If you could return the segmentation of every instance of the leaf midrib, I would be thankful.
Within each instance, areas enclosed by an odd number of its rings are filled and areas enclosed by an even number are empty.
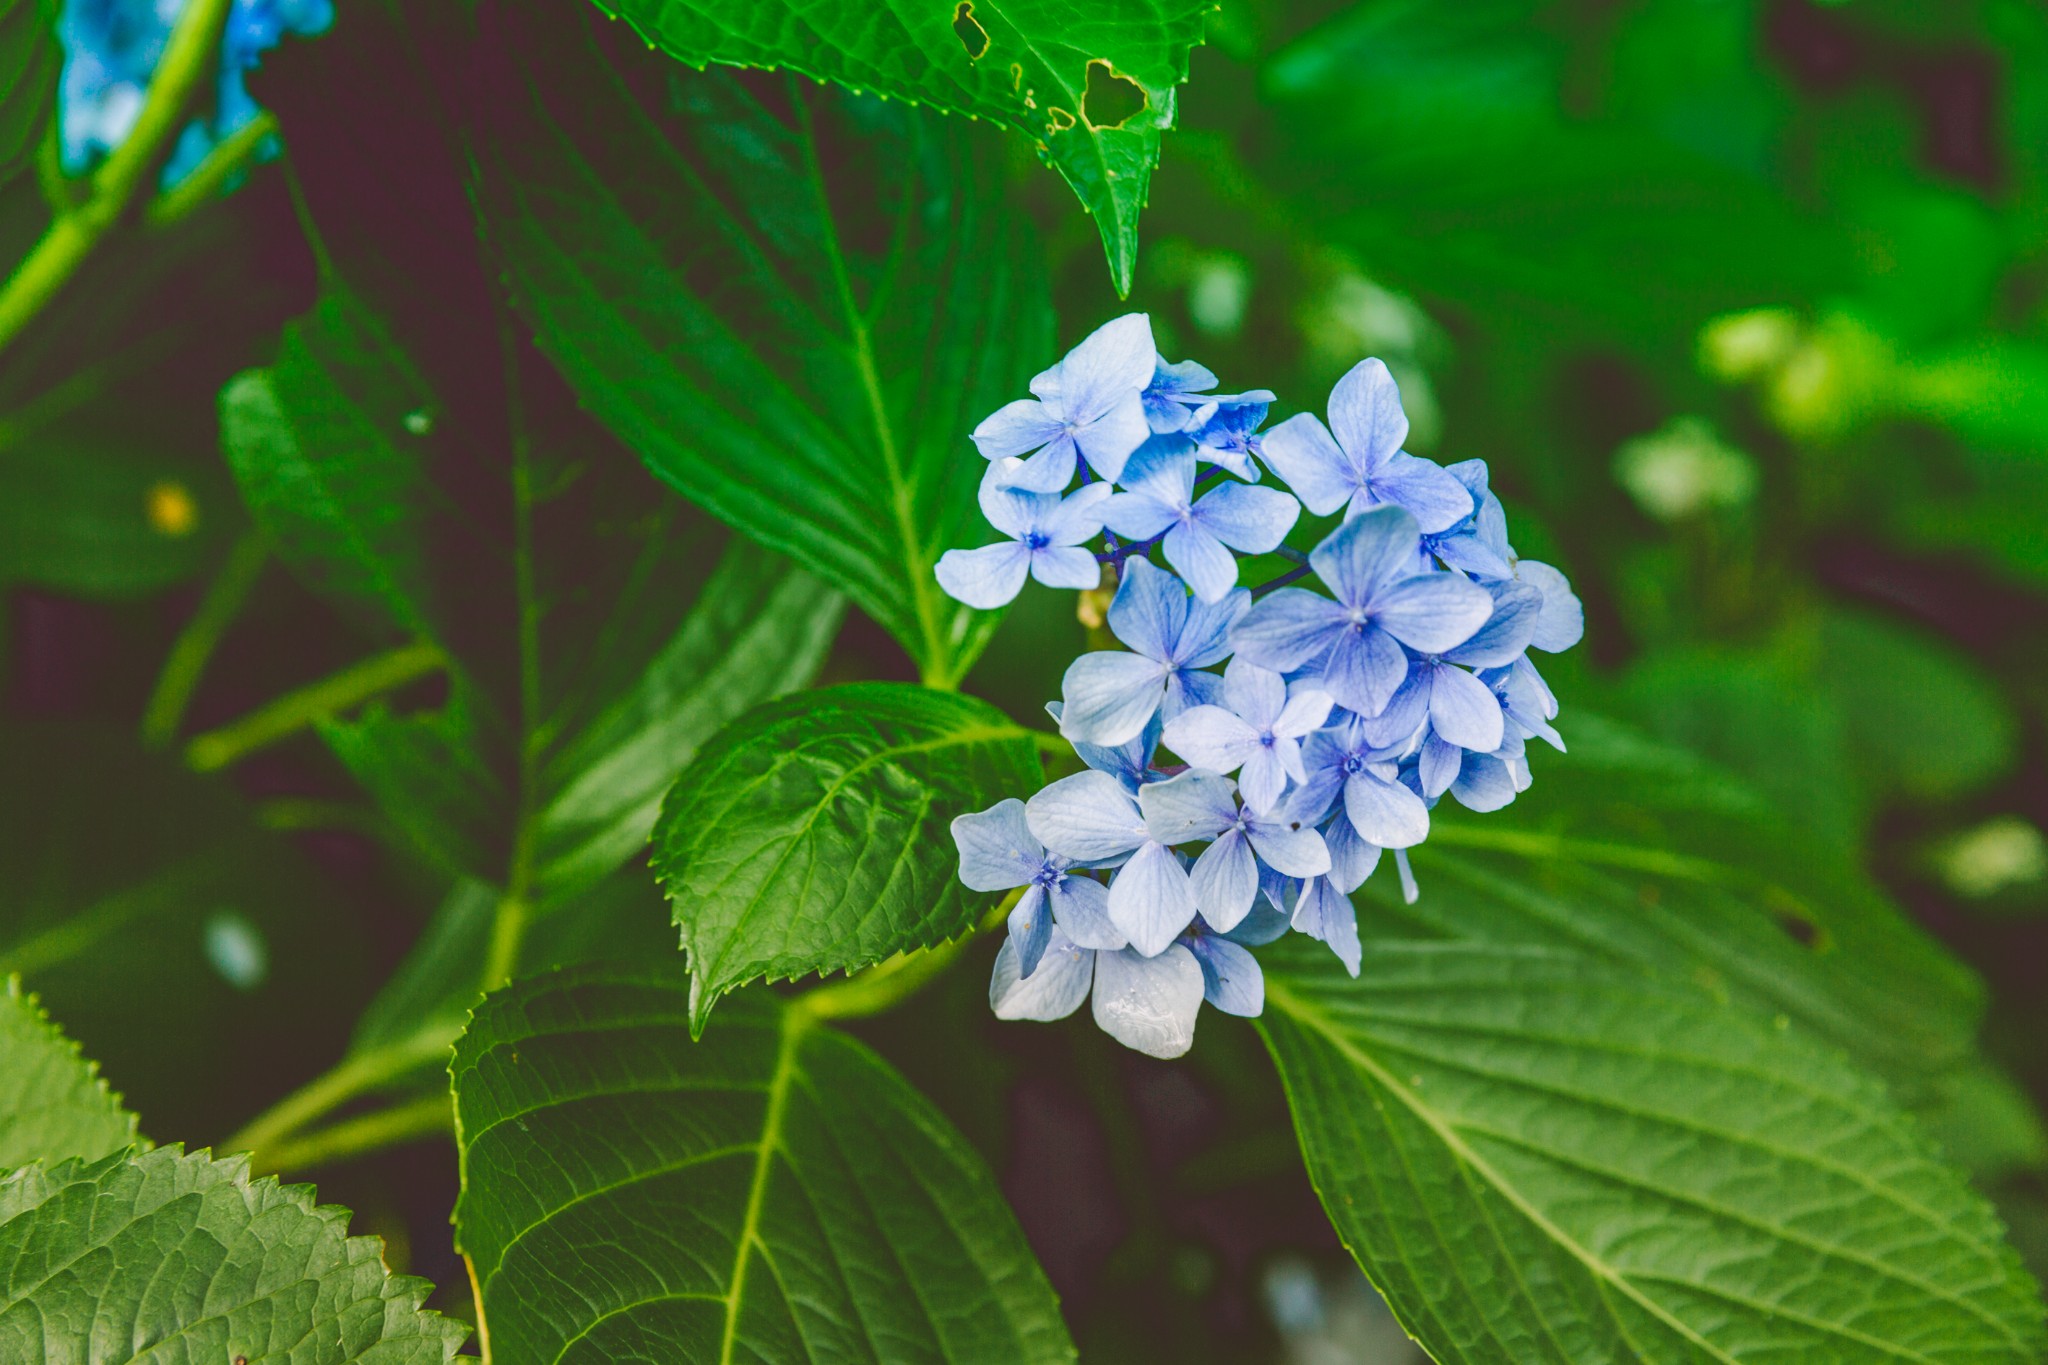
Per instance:
[[[775,1151],[779,1150],[790,1085],[796,1073],[796,1052],[803,1034],[813,1022],[807,1011],[793,1007],[784,1011],[779,1033],[776,1064],[770,1080],[760,1140],[740,1232],[736,1242],[734,1264],[725,1301],[726,1309],[719,1361],[721,1365],[732,1365],[748,1267],[754,1246],[760,1239],[760,1225]],[[764,1259],[768,1248],[760,1246]]]

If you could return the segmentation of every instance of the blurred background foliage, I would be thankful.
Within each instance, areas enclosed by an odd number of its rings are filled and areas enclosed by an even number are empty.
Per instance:
[[[1382,356],[1399,379],[1421,453],[1488,460],[1526,552],[1565,567],[1588,606],[1588,644],[1551,667],[1568,715],[1604,711],[1735,770],[1789,813],[1783,857],[1864,869],[1985,979],[1993,1070],[1959,1079],[1934,1123],[1996,1201],[2037,1274],[2048,1273],[2048,840],[2048,7],[2035,0],[1358,0],[1224,0],[1199,51],[1154,183],[1134,296],[1168,353],[1309,405],[1361,354]],[[289,131],[303,106],[330,132],[204,211],[104,250],[0,365],[0,585],[5,591],[0,973],[20,970],[159,1134],[214,1140],[327,1063],[449,886],[398,851],[331,754],[307,734],[201,778],[146,725],[175,640],[238,573],[247,592],[190,704],[188,730],[207,730],[364,656],[364,638],[280,573],[262,570],[218,452],[215,394],[233,373],[271,358],[282,322],[307,308],[315,280],[290,177],[370,207],[329,243],[359,277],[434,277],[437,250],[472,237],[456,155],[412,141],[441,79],[433,58],[369,6],[344,11],[333,35],[282,50],[252,85]],[[1093,1030],[1002,1027],[985,1015],[986,950],[911,1009],[865,1030],[988,1151],[1013,1192],[1057,1183],[1077,1197],[1018,1208],[1092,1361],[1406,1361],[1411,1351],[1335,1244],[1306,1184],[1278,1091],[1250,1029],[1213,1013],[1183,1065],[1123,1054]],[[419,1274],[460,1286],[442,1220],[454,1186],[452,1152],[420,1146],[323,1174],[323,1196],[353,1204]],[[1085,638],[1065,596],[1030,593],[1007,620],[967,687],[1028,715]],[[1014,146],[1015,189],[1049,240],[1064,338],[1116,310],[1093,224]],[[856,619],[840,635],[824,676],[911,676],[886,634]],[[15,258],[43,224],[34,174],[0,185],[0,257]],[[175,1038],[141,1023],[174,998],[193,1023]]]

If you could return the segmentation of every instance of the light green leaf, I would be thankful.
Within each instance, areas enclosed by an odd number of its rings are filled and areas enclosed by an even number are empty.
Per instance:
[[[9,976],[0,995],[0,1099],[0,1171],[38,1162],[53,1165],[71,1158],[95,1159],[137,1144],[136,1118],[124,1110],[92,1062],[44,1014],[34,997],[23,991],[18,977]]]
[[[494,431],[452,415],[410,356],[365,302],[338,286],[289,329],[274,365],[236,378],[222,395],[224,445],[252,510],[305,581],[384,638],[425,637],[449,660],[448,701],[434,710],[404,711],[381,705],[320,723],[329,745],[421,852],[447,871],[486,880],[542,905],[576,894],[631,859],[645,841],[661,792],[703,739],[747,705],[807,680],[839,621],[840,599],[775,555],[713,533],[574,410],[543,374],[527,375],[515,407],[527,424]]]
[[[55,116],[58,77],[64,57],[53,30],[57,7],[48,0],[0,0],[0,184],[35,157],[40,143]]]
[[[246,1160],[217,1161],[164,1148],[137,1155],[23,1168],[0,1182],[0,1356],[25,1365],[64,1362],[291,1362],[295,1365],[435,1365],[450,1360],[468,1333],[461,1325],[420,1310],[429,1285],[385,1271],[376,1238],[346,1236],[346,1210],[314,1206],[310,1188],[248,1178]]]
[[[865,966],[901,951],[933,945],[970,930],[993,901],[959,884],[950,821],[1037,786],[1041,773],[1029,733],[980,700],[900,684],[866,682],[801,693],[757,708],[721,732],[674,784],[657,825],[653,865],[671,900],[692,971],[693,1026],[700,1031],[718,997],[745,982]]]
[[[1393,944],[1371,946],[1355,982],[1323,951],[1282,948],[1267,956],[1267,1007],[1259,1026],[1281,1070],[1311,1175],[1333,1224],[1411,1332],[1441,1362],[1595,1365],[1601,1362],[2036,1361],[2048,1347],[2039,1300],[1989,1207],[1934,1158],[1922,1133],[1868,1080],[1798,1029],[1655,978],[1544,950]]]
[[[1211,0],[1123,0],[1112,6],[1069,0],[836,0],[820,5],[777,0],[737,5],[714,0],[596,0],[600,8],[624,18],[653,44],[695,67],[713,63],[796,71],[807,76],[990,121],[1023,133],[1064,177],[1097,221],[1119,296],[1131,289],[1137,246],[1137,223],[1164,133],[1174,125],[1176,89],[1188,76],[1189,51],[1201,42]]]
[[[966,436],[1053,354],[1044,264],[1025,217],[1004,195],[1000,152],[984,129],[792,79],[748,83],[728,73],[690,74],[602,33],[596,16],[552,22],[544,9],[505,6],[485,15],[486,46],[503,54],[479,159],[484,223],[539,340],[588,409],[687,498],[838,586],[908,649],[928,682],[957,682],[999,620],[945,597],[932,570],[946,548],[977,543],[975,492],[985,466]]]
[[[691,1042],[687,1001],[676,986],[619,969],[589,969],[526,980],[486,1000],[458,1047],[452,1070],[464,1186],[456,1209],[457,1239],[471,1266],[496,1365],[597,1365],[630,1358],[674,1362],[947,1362],[1028,1365],[1074,1359],[1054,1298],[986,1168],[949,1123],[866,1046],[761,996],[737,1002],[712,1038]]]

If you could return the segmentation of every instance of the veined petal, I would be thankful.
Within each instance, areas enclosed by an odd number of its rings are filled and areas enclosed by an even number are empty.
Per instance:
[[[1360,722],[1361,736],[1377,750],[1405,750],[1428,719],[1428,701],[1435,675],[1433,668],[1411,666],[1406,677],[1380,714]]]
[[[1129,939],[1134,950],[1148,957],[1164,950],[1192,920],[1197,908],[1188,874],[1172,850],[1162,844],[1148,841],[1116,872],[1109,887],[1108,912],[1112,921]]]
[[[1271,723],[1272,733],[1286,738],[1301,739],[1324,725],[1336,701],[1326,692],[1314,686],[1296,690],[1287,697],[1285,704]]]
[[[1134,493],[1146,494],[1175,509],[1188,507],[1192,497],[1196,466],[1195,443],[1183,435],[1149,438],[1131,457],[1117,483]]]
[[[1331,514],[1346,504],[1363,484],[1364,477],[1317,417],[1304,412],[1289,419],[1265,434],[1261,443],[1262,458],[1311,512],[1318,516]]]
[[[1364,883],[1376,867],[1382,852],[1380,847],[1367,841],[1358,834],[1348,815],[1340,813],[1324,830],[1324,839],[1330,855],[1331,867],[1328,878],[1338,889],[1348,895]]]
[[[1274,550],[1293,527],[1300,514],[1300,505],[1292,496],[1276,489],[1232,482],[1214,488],[1195,503],[1192,512],[1195,521],[1226,546],[1244,553],[1263,554]]]
[[[1560,652],[1578,643],[1584,634],[1584,616],[1582,603],[1572,592],[1566,576],[1550,565],[1535,561],[1523,560],[1516,563],[1515,572],[1518,581],[1536,587],[1543,595],[1543,605],[1530,646],[1545,652]]]
[[[1166,532],[1162,545],[1166,559],[1186,580],[1199,602],[1206,604],[1219,602],[1235,587],[1238,573],[1236,558],[1202,526],[1175,525]]]
[[[1258,733],[1227,708],[1210,705],[1188,708],[1166,724],[1163,735],[1166,746],[1194,767],[1226,774],[1234,771],[1260,747]]]
[[[1023,538],[1048,514],[1058,507],[1060,500],[1056,495],[1029,492],[1005,481],[1003,463],[990,463],[981,481],[977,493],[978,503],[985,519],[996,529],[1013,538]]]
[[[1092,471],[1103,479],[1114,481],[1120,479],[1130,458],[1151,435],[1141,400],[1136,393],[1132,393],[1097,418],[1075,430],[1074,441]]]
[[[1544,601],[1542,592],[1525,584],[1509,581],[1485,585],[1494,599],[1493,613],[1479,631],[1462,644],[1444,654],[1449,661],[1473,667],[1495,667],[1508,664],[1524,652],[1537,627]]]
[[[1476,752],[1487,753],[1501,747],[1504,730],[1504,718],[1500,703],[1491,690],[1470,673],[1449,664],[1438,665],[1431,689],[1429,708],[1431,724],[1437,735],[1447,742]]]
[[[1234,782],[1213,772],[1192,769],[1163,782],[1148,783],[1140,789],[1137,799],[1148,837],[1166,846],[1214,838],[1237,821]]]
[[[1179,510],[1147,491],[1115,493],[1102,505],[1101,514],[1103,525],[1125,540],[1148,540],[1175,523]]]
[[[1394,455],[1371,479],[1370,492],[1379,503],[1397,505],[1412,513],[1422,533],[1433,535],[1448,529],[1475,512],[1474,497],[1455,476],[1433,462],[1401,452]]]
[[[934,567],[935,577],[947,595],[972,607],[988,610],[1003,606],[1014,600],[1022,588],[1031,567],[1032,554],[1021,542],[1012,540],[973,550],[952,549],[945,552]]]
[[[1235,928],[1249,912],[1258,892],[1258,870],[1256,860],[1243,831],[1231,828],[1198,856],[1189,875],[1199,911],[1206,922],[1221,933]]]
[[[1282,588],[1253,605],[1230,632],[1230,641],[1241,659],[1284,673],[1322,656],[1348,627],[1345,608],[1328,598],[1304,589]]]
[[[1131,650],[1164,663],[1174,658],[1174,651],[1183,634],[1190,611],[1185,585],[1176,577],[1137,557],[1125,561],[1118,590],[1107,613],[1107,623],[1114,634]]]
[[[1336,638],[1324,663],[1322,685],[1340,705],[1367,717],[1378,715],[1388,704],[1408,674],[1408,657],[1391,635],[1373,624],[1361,630],[1344,629]]]
[[[1417,775],[1421,783],[1424,798],[1433,800],[1448,790],[1459,775],[1465,750],[1447,741],[1432,731],[1424,743],[1418,759]]]
[[[1410,430],[1396,383],[1383,362],[1371,357],[1354,366],[1334,387],[1329,402],[1330,427],[1336,438],[1364,474],[1375,474],[1399,452]]]
[[[1101,532],[1103,524],[1102,505],[1113,493],[1113,485],[1105,480],[1099,480],[1075,490],[1037,520],[1037,528],[1053,546],[1073,546],[1082,544]]]
[[[1079,946],[1092,949],[1118,949],[1127,945],[1127,939],[1108,916],[1108,889],[1103,883],[1079,874],[1069,874],[1053,887],[1049,896],[1054,922],[1065,936]]]
[[[1094,975],[1096,952],[1075,945],[1055,928],[1037,965],[1028,980],[1023,977],[1016,945],[1007,940],[998,954],[990,982],[989,997],[993,1014],[1004,1020],[1055,1021],[1073,1013],[1088,995]]]
[[[1243,947],[1225,938],[1207,934],[1192,936],[1184,943],[1201,967],[1204,983],[1204,1000],[1215,1008],[1240,1017],[1257,1017],[1263,1010],[1263,974],[1255,957]]]
[[[1448,567],[1477,578],[1488,579],[1506,579],[1513,573],[1512,565],[1505,558],[1486,546],[1478,536],[1467,529],[1456,534],[1437,538],[1426,544],[1433,545],[1435,557]]]
[[[1259,858],[1279,872],[1292,877],[1316,876],[1327,872],[1331,865],[1330,856],[1321,834],[1310,824],[1272,819],[1254,822],[1248,831],[1253,848]]]
[[[992,461],[1017,456],[1040,449],[1062,432],[1064,424],[1043,403],[1032,399],[1019,399],[1004,405],[974,428],[971,438],[984,458]]]
[[[1151,384],[1157,359],[1147,314],[1129,313],[1103,324],[1068,352],[1058,367],[1057,388],[1062,414],[1077,426],[1096,420],[1129,397],[1142,424],[1143,416],[1140,395]]]
[[[1160,711],[1161,719],[1169,721],[1195,706],[1220,704],[1222,697],[1222,679],[1215,674],[1179,668],[1168,675],[1165,698]]]
[[[1016,948],[1018,972],[1021,978],[1031,977],[1049,943],[1053,925],[1053,919],[1044,888],[1035,883],[1028,887],[1007,918],[1008,943]]]
[[[1377,507],[1349,519],[1309,553],[1310,565],[1340,603],[1348,607],[1376,607],[1383,589],[1412,563],[1421,537],[1414,517],[1403,508]]]
[[[1234,588],[1215,601],[1197,600],[1189,605],[1185,623],[1173,647],[1172,658],[1186,668],[1203,668],[1221,661],[1231,653],[1233,629],[1251,608],[1252,600],[1248,589]]]
[[[1010,797],[979,813],[962,814],[949,825],[959,854],[959,878],[971,890],[985,892],[1006,890],[1025,885],[1037,874],[1045,859],[1045,848],[1026,823],[1025,804],[1020,800]]]
[[[1166,666],[1141,654],[1113,651],[1100,651],[1082,655],[1069,666],[1063,678],[1062,735],[1074,742],[1110,746],[1122,744],[1139,735],[1163,701]]]
[[[1422,799],[1402,783],[1382,779],[1367,771],[1348,776],[1344,790],[1344,810],[1355,831],[1368,842],[1386,849],[1408,848],[1422,843],[1428,837],[1429,813]]]
[[[1124,1045],[1164,1060],[1184,1055],[1192,1045],[1196,1018],[1203,998],[1204,975],[1192,954],[1176,943],[1150,958],[1132,949],[1098,955],[1092,1012],[1099,1027]]]
[[[1424,654],[1442,654],[1465,642],[1483,626],[1493,610],[1493,597],[1480,585],[1446,572],[1411,576],[1387,586],[1372,600],[1373,621],[1397,640]]]
[[[1504,807],[1513,801],[1518,791],[1517,781],[1508,764],[1496,756],[1488,754],[1465,754],[1457,780],[1450,785],[1449,791],[1461,804],[1476,812],[1490,812]]]
[[[1262,730],[1273,726],[1287,704],[1288,690],[1285,680],[1278,672],[1261,666],[1248,659],[1232,658],[1224,673],[1226,702],[1229,709],[1252,726]]]
[[[1257,744],[1242,764],[1239,776],[1239,789],[1246,808],[1255,813],[1263,814],[1273,809],[1284,793],[1289,774],[1276,746]]]
[[[1026,803],[1026,818],[1031,833],[1042,845],[1075,861],[1093,863],[1118,857],[1139,847],[1147,839],[1137,803],[1123,785],[1107,774],[1089,770],[1050,783]]]
[[[1042,494],[1054,495],[1062,493],[1072,481],[1076,467],[1076,448],[1072,437],[1063,428],[1040,452],[1023,459],[1005,459],[996,466],[998,480],[1004,486]]]
[[[1294,928],[1326,943],[1354,978],[1359,974],[1362,957],[1357,930],[1355,910],[1349,899],[1324,877],[1311,878],[1304,886],[1294,910],[1292,922]]]
[[[1089,550],[1071,546],[1051,546],[1028,552],[1032,576],[1046,586],[1060,589],[1085,590],[1097,587],[1101,576],[1101,566]]]

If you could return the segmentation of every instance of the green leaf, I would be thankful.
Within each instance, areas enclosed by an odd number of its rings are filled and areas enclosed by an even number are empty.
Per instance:
[[[1854,1360],[2034,1362],[2048,1346],[2038,1298],[1988,1206],[1933,1157],[1922,1133],[1868,1080],[1804,1033],[1695,991],[1563,953],[1457,945],[1374,945],[1354,982],[1320,949],[1268,955],[1266,1012],[1259,1026],[1280,1068],[1312,1178],[1333,1224],[1411,1332],[1440,1362],[1763,1361]]]
[[[712,0],[597,0],[600,9],[624,18],[651,43],[695,67],[716,63],[789,71],[995,123],[1023,133],[1062,175],[1097,221],[1119,297],[1131,289],[1137,246],[1136,229],[1164,132],[1175,124],[1176,89],[1188,76],[1189,51],[1201,42],[1210,0],[1125,0],[1111,8],[1075,0],[878,0],[833,0],[823,5],[774,0],[738,5]]]
[[[983,129],[807,83],[681,72],[629,44],[595,41],[596,18],[549,25],[544,11],[506,5],[486,16],[486,44],[500,53],[480,156],[482,217],[539,340],[586,406],[687,498],[838,586],[907,648],[929,683],[957,683],[999,620],[945,597],[932,572],[945,549],[977,542],[975,492],[985,466],[966,437],[977,421],[1017,393],[1054,347],[1044,265],[1025,216],[1004,196],[1000,153]]]
[[[1474,817],[1445,803],[1433,811],[1430,841],[1411,855],[1422,895],[1409,907],[1384,872],[1366,884],[1360,898],[1360,932],[1374,939],[1442,938],[1475,944],[1565,947],[1636,970],[1699,983],[1763,1013],[1788,1015],[1883,1076],[1912,1108],[1938,1104],[1949,1072],[1975,1060],[1975,1038],[1983,1013],[1983,989],[1972,973],[1872,887],[1844,856],[1725,771],[1595,716],[1573,711],[1565,723],[1571,753],[1532,752],[1535,785],[1504,810]]]
[[[1041,775],[1030,734],[978,699],[897,684],[865,682],[801,693],[758,707],[724,730],[677,780],[657,822],[653,867],[670,897],[692,972],[692,1026],[699,1032],[719,996],[750,980],[863,967],[897,952],[934,945],[971,929],[993,900],[958,883],[951,819],[1035,788]]]
[[[0,184],[6,181],[32,159],[55,116],[58,78],[64,58],[53,29],[57,7],[47,0],[0,0]]]
[[[687,1001],[677,987],[621,968],[549,974],[496,993],[478,1010],[452,1065],[463,1187],[456,1211],[458,1243],[471,1264],[493,1361],[505,1365],[646,1359],[678,1362],[1048,1362],[1074,1359],[1054,1298],[986,1167],[942,1116],[865,1046],[763,996],[737,1002],[713,1038],[691,1042]]]
[[[236,378],[222,395],[223,443],[250,507],[306,582],[384,638],[426,637],[449,659],[449,698],[437,710],[400,712],[383,705],[320,725],[333,750],[431,861],[544,904],[574,895],[630,860],[645,842],[661,792],[702,741],[751,702],[801,684],[820,661],[838,621],[840,599],[778,557],[737,539],[724,544],[570,407],[539,372],[519,381],[521,425],[493,430],[452,410],[365,301],[337,286],[287,333],[274,365]]]
[[[164,1147],[138,1155],[24,1168],[0,1185],[0,1358],[19,1362],[292,1361],[296,1365],[436,1365],[451,1359],[468,1333],[461,1325],[420,1309],[428,1284],[386,1272],[376,1238],[346,1236],[346,1210],[313,1205],[310,1188],[248,1178],[246,1159],[220,1161]]]
[[[140,1142],[134,1116],[126,1112],[99,1074],[97,1066],[83,1057],[76,1043],[64,1037],[12,975],[0,996],[0,1073],[7,1081],[0,1093],[0,1170],[38,1162],[53,1165],[71,1158],[96,1159]]]

